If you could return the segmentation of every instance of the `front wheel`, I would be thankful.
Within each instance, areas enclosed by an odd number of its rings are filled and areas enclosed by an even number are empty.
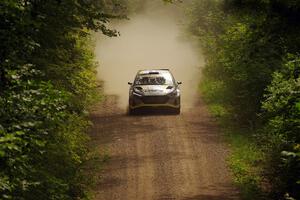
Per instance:
[[[174,114],[179,115],[181,111],[180,110],[180,106],[179,108],[175,108],[174,110]]]
[[[128,115],[134,115],[136,113],[135,110],[129,107],[128,108]]]

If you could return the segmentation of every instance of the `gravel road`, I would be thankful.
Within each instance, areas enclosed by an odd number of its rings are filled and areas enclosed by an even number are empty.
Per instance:
[[[100,182],[95,189],[96,196],[94,200],[234,200],[239,199],[237,191],[232,183],[232,179],[226,164],[226,159],[228,152],[227,148],[223,141],[215,121],[209,114],[203,102],[200,100],[194,108],[184,112],[180,115],[170,115],[158,113],[153,113],[149,115],[127,116],[124,110],[118,108],[117,103],[117,98],[113,96],[108,96],[104,102],[96,108],[92,115],[94,125],[91,135],[93,144],[101,151],[107,149],[111,157],[101,172],[102,178]]]

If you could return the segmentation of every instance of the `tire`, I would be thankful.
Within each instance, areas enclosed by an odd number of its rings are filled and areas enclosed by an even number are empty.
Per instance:
[[[180,107],[179,108],[175,108],[174,110],[174,114],[177,115],[181,114],[179,113],[181,112]]]
[[[128,111],[128,115],[134,115],[136,113],[134,109],[131,109],[129,106]]]

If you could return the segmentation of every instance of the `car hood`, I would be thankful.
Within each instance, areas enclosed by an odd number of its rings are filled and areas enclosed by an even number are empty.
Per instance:
[[[133,87],[135,91],[138,91],[138,93],[143,94],[145,96],[153,96],[164,95],[168,94],[172,92],[176,89],[174,86],[170,85],[138,85]]]

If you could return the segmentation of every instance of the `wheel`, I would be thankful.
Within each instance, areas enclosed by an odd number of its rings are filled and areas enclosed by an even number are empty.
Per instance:
[[[128,111],[128,115],[134,115],[136,113],[134,109],[131,109],[129,106]]]
[[[174,113],[174,114],[179,115],[180,113],[180,106],[179,108],[175,108]]]

